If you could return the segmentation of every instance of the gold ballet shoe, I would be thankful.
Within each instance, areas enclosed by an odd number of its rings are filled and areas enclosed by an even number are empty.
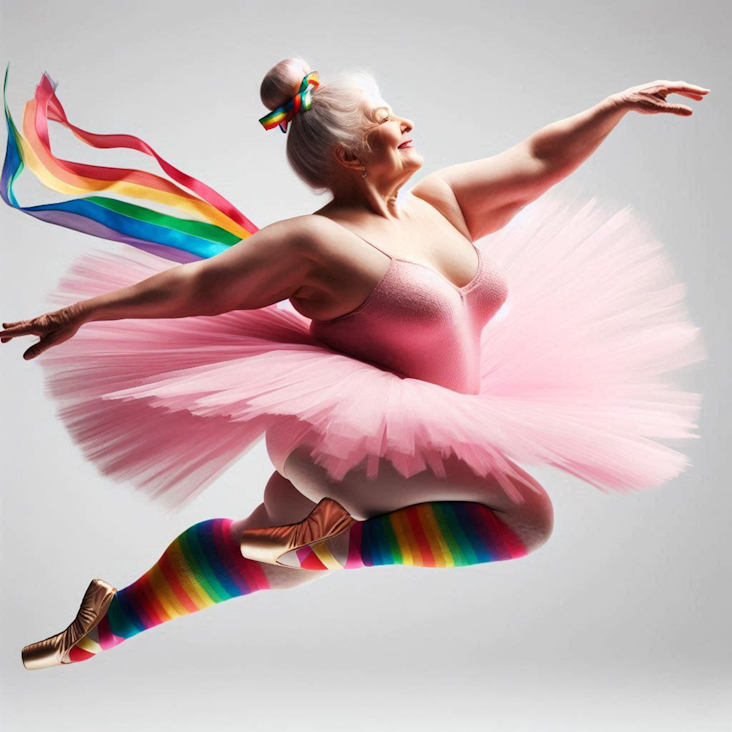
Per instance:
[[[282,556],[296,549],[335,537],[347,531],[356,521],[337,501],[329,498],[323,498],[307,517],[298,523],[276,527],[247,529],[243,531],[240,540],[241,553],[246,558],[257,561],[282,566],[292,566],[278,561]]]
[[[22,658],[25,669],[34,670],[60,665],[63,659],[73,646],[77,644],[81,639],[97,626],[106,613],[113,598],[117,591],[114,587],[99,579],[93,579],[89,585],[82,600],[80,608],[74,621],[63,631],[51,637],[24,647],[22,651]]]

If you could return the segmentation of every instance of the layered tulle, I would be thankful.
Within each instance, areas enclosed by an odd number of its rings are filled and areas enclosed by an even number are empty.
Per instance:
[[[603,490],[634,490],[657,486],[679,474],[689,462],[677,443],[693,438],[702,396],[675,387],[672,373],[706,358],[698,329],[692,324],[684,302],[684,287],[652,232],[628,209],[612,213],[594,201],[567,200],[552,194],[529,206],[507,227],[477,244],[508,278],[509,300],[481,332],[481,386],[479,395],[462,394],[424,381],[402,377],[329,349],[309,334],[309,319],[279,306],[186,319],[105,321],[85,324],[72,339],[40,355],[49,393],[59,404],[59,416],[88,459],[109,477],[129,483],[174,508],[188,502],[267,434],[274,462],[282,472],[287,453],[302,444],[336,481],[360,465],[376,478],[382,460],[388,460],[406,477],[428,469],[442,475],[445,458],[455,454],[479,474],[495,473],[510,494],[508,458],[525,464],[552,464]],[[176,264],[213,256],[231,246],[243,246],[258,227],[216,191],[162,159],[149,144],[132,135],[92,133],[70,123],[46,73],[24,111],[22,136],[5,105],[8,143],[0,184],[0,197],[13,208],[45,221],[131,246],[126,251],[90,251],[76,262],[49,299],[57,307],[132,284]],[[65,126],[83,143],[98,148],[135,150],[156,161],[172,181],[140,170],[75,163],[53,155],[48,122]],[[25,208],[18,203],[12,185],[26,166],[48,189],[85,197]],[[162,205],[197,218],[182,218],[116,199],[121,195]]]
[[[526,208],[504,229],[476,243],[506,276],[510,288],[507,302],[481,333],[481,393],[465,395],[428,382],[402,377],[330,349],[309,335],[309,320],[293,310],[273,305],[263,309],[181,319],[104,321],[85,324],[72,339],[40,355],[50,395],[59,402],[59,416],[87,458],[109,477],[128,482],[172,507],[188,502],[251,448],[270,429],[285,453],[303,443],[335,480],[359,466],[376,478],[382,460],[389,460],[405,477],[427,470],[443,475],[443,459],[455,454],[480,475],[510,473],[505,457],[523,464],[552,464],[602,490],[630,491],[658,486],[683,472],[689,461],[676,442],[693,439],[702,396],[676,387],[670,374],[706,358],[699,331],[691,321],[684,300],[684,287],[651,230],[627,208],[613,213],[595,201],[570,200],[552,193]],[[131,250],[122,252],[93,251],[80,257],[49,298],[56,307],[134,283],[174,265],[152,254]]]

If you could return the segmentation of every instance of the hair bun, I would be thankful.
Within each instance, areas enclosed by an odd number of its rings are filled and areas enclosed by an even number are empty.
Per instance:
[[[298,93],[303,77],[311,71],[309,64],[303,59],[299,57],[284,59],[271,68],[264,77],[260,89],[260,97],[264,106],[271,110],[276,109],[289,101]]]

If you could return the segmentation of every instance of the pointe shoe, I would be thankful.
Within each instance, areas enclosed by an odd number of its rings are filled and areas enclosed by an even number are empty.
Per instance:
[[[97,626],[106,613],[113,598],[117,591],[114,587],[99,579],[93,579],[89,585],[82,600],[80,608],[74,621],[63,631],[51,637],[24,647],[22,651],[22,658],[25,669],[34,670],[61,665],[63,659],[73,646],[77,644],[81,639]]]
[[[306,518],[297,523],[278,527],[247,529],[243,531],[240,540],[241,553],[246,558],[257,561],[282,566],[292,566],[278,561],[283,555],[304,546],[314,544],[337,536],[348,530],[356,521],[337,501],[324,497]]]

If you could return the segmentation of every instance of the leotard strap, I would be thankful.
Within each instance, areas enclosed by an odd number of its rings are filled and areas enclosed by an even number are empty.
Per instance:
[[[385,251],[362,236],[356,232],[344,225],[339,222],[322,215],[321,214],[316,213],[312,215],[317,215],[327,219],[331,221],[338,226],[344,229],[350,233],[355,235],[361,239],[373,248],[380,252],[386,256],[391,260],[395,260],[397,258]]]

